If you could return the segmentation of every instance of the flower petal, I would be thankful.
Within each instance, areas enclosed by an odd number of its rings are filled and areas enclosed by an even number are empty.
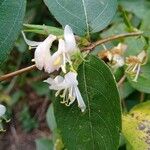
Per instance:
[[[75,90],[78,103],[78,107],[80,108],[82,112],[84,112],[86,108],[86,106],[84,102],[80,92],[78,88],[79,87],[75,87]]]
[[[64,79],[65,78],[66,83],[67,83],[71,86],[77,86],[78,84],[77,77],[77,73],[73,72],[69,72],[65,75]]]
[[[65,41],[63,39],[59,39],[58,50],[58,52],[62,53],[65,52],[66,46],[65,45]]]
[[[113,61],[115,61],[116,62],[114,66],[114,67],[119,68],[117,67],[121,67],[125,64],[124,59],[122,56],[116,54],[115,56],[114,54]]]
[[[43,82],[45,82],[51,85],[48,87],[53,90],[61,90],[65,88],[64,78],[63,77],[58,75],[59,76],[56,76],[53,80],[52,78],[48,78],[48,79]]]
[[[35,63],[37,68],[40,70],[42,70],[44,68],[46,72],[51,73],[53,71],[51,66],[50,63],[51,56],[50,51],[51,46],[54,40],[56,40],[56,36],[52,35],[50,35],[40,44],[39,44],[35,51],[34,56]]]
[[[143,50],[142,52],[137,55],[139,56],[137,56],[141,63],[143,62],[143,61],[146,56],[146,52]]]
[[[22,30],[22,34],[25,41],[27,45],[32,46],[30,47],[35,47],[42,43],[43,42],[32,41],[27,39],[25,34]]]
[[[66,45],[67,51],[70,52],[75,51],[77,49],[76,44],[75,37],[71,28],[69,25],[66,25],[64,31],[64,37]]]
[[[6,107],[4,105],[0,104],[0,117],[4,115],[6,111]]]

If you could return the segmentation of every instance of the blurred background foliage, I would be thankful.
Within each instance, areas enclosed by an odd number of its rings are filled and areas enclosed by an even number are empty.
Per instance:
[[[52,142],[50,141],[51,135],[51,131],[48,126],[46,119],[46,114],[49,106],[51,102],[51,92],[48,87],[49,86],[41,81],[48,77],[48,74],[41,72],[39,70],[28,73],[15,77],[11,80],[0,83],[0,102],[6,104],[8,109],[7,116],[12,120],[5,126],[6,132],[0,135],[0,149],[6,149],[30,150],[30,149],[34,150],[37,145],[37,150],[49,150],[52,146]],[[128,49],[125,55],[127,56],[132,55],[136,55],[144,49],[147,49],[149,55],[150,29],[150,0],[118,0],[119,3],[118,10],[111,24],[104,30],[99,33],[92,34],[92,39],[95,40],[106,37],[116,34],[126,33],[131,31],[140,30],[144,31],[144,37],[134,37],[123,39],[113,41],[106,44],[107,49],[117,45],[119,42],[123,42],[128,45]],[[8,73],[30,65],[32,64],[31,60],[33,57],[34,50],[29,50],[23,39],[21,35],[20,35],[10,55],[9,59],[6,64],[0,70],[0,75]],[[41,0],[36,1],[32,0],[28,0],[27,3],[26,15],[25,18],[24,23],[33,24],[43,24],[51,26],[60,27],[61,29],[61,26],[54,18],[49,12],[43,1]],[[149,87],[149,92],[145,92],[141,91],[129,81],[125,80],[124,84],[119,87],[119,90],[123,108],[123,113],[130,111],[135,105],[150,99],[150,86]],[[123,75],[124,71],[123,67],[114,73],[118,82]],[[45,37],[31,33],[27,35],[29,39],[41,40]],[[124,137],[122,135],[120,142],[120,150],[125,150],[126,146]],[[98,45],[92,53],[96,55],[103,47]],[[147,74],[150,74],[150,66],[146,70]],[[140,86],[145,86],[143,81]],[[146,82],[150,82],[150,78]]]

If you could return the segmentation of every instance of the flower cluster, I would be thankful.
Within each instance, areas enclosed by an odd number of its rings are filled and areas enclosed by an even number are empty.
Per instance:
[[[125,45],[121,43],[120,42],[117,46],[109,50],[108,50],[104,47],[105,50],[102,51],[98,53],[98,56],[107,63],[108,63],[109,66],[111,66],[111,68],[116,69],[125,65],[128,67],[125,70],[126,73],[130,75],[130,76],[134,78],[133,79],[132,81],[137,82],[138,77],[140,73],[141,67],[141,65],[145,64],[146,52],[144,50],[136,56],[132,56],[126,57],[123,56],[126,49],[127,49],[127,45]]]
[[[39,42],[31,41],[27,39],[24,33],[23,32],[23,36],[27,44],[32,48],[36,48],[34,54],[34,59],[36,67],[40,70],[44,70],[45,72],[50,73],[55,72],[53,71],[61,69],[64,73],[64,77],[59,75],[54,78],[49,78],[43,82],[50,84],[49,88],[53,90],[56,90],[56,96],[60,95],[63,98],[62,103],[66,104],[67,106],[71,105],[77,98],[78,106],[82,112],[84,112],[86,108],[86,106],[84,102],[78,87],[77,74],[72,65],[72,59],[71,61],[72,56],[76,53],[79,53],[79,49],[76,43],[75,37],[72,30],[70,26],[66,25],[64,31],[64,39],[59,39],[54,35],[50,34],[43,42]],[[55,40],[58,40],[58,50],[52,54],[50,50],[52,46],[52,45]],[[67,65],[68,67],[68,63],[70,67],[69,72],[67,67]],[[59,93],[64,92],[61,94]]]
[[[137,82],[138,77],[140,73],[141,68],[141,64],[142,66],[145,62],[146,57],[146,53],[144,50],[136,56],[130,56],[126,58],[126,62],[127,68],[126,69],[126,73],[131,74],[129,75],[134,76],[133,81],[136,82]]]
[[[117,46],[109,50],[106,49],[98,53],[98,56],[103,60],[107,62],[109,66],[110,65],[112,68],[116,69],[123,66],[125,63],[123,55],[126,49],[127,49],[127,45],[125,45],[121,43],[120,42]]]

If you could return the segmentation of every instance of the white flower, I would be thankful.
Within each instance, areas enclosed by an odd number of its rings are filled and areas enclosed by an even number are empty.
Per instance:
[[[142,66],[145,62],[146,58],[146,53],[144,50],[136,56],[130,56],[126,58],[126,66],[127,64],[126,72],[129,73],[129,74],[134,76],[134,77],[133,81],[136,82],[137,82],[138,77],[140,73],[141,68],[141,64]]]
[[[75,37],[72,30],[70,26],[66,25],[64,31],[64,41],[63,39],[59,39],[59,42],[58,49],[51,57],[50,49],[52,44],[55,39],[56,41],[56,36],[53,35],[49,35],[43,42],[37,42],[28,40],[23,32],[22,32],[25,42],[32,48],[36,48],[34,55],[34,60],[37,68],[40,70],[44,69],[46,72],[50,73],[61,68],[64,73],[66,73],[66,65],[67,61],[70,65],[72,65],[71,58],[70,58],[78,49],[76,44]]]
[[[75,100],[76,99],[77,99],[78,105],[78,107],[82,110],[80,111],[84,112],[86,108],[86,106],[84,102],[78,87],[77,75],[78,74],[74,72],[71,72],[67,73],[64,77],[60,76],[55,77],[54,79],[50,78],[49,78],[43,82],[46,82],[51,85],[48,87],[53,90],[54,90],[58,91],[56,92],[56,96],[58,96],[62,90],[63,90],[63,91],[62,95],[60,95],[63,99],[62,103],[67,104],[65,105],[70,106]]]
[[[61,66],[63,72],[66,73],[66,65],[67,61],[71,66],[72,64],[71,59],[71,55],[73,55],[76,51],[77,53],[78,49],[76,44],[75,37],[72,30],[70,26],[66,25],[64,31],[64,41],[63,39],[59,39],[59,41],[58,50],[52,55],[51,62],[52,62],[51,65],[54,65],[58,70]]]
[[[77,49],[77,47],[75,37],[71,28],[69,25],[66,25],[64,31],[64,36],[66,47],[66,51],[69,53],[74,53]]]
[[[124,59],[123,57],[117,54],[116,53],[113,57],[114,65],[112,66],[113,68],[117,68],[121,67],[125,64]]]
[[[127,49],[127,45],[120,43],[115,47],[111,50],[111,52],[113,57],[112,58],[112,63],[113,65],[112,66],[113,68],[117,68],[122,67],[125,63],[123,55],[126,49]]]
[[[4,105],[0,104],[0,117],[1,117],[5,114],[6,110],[6,107]]]
[[[121,43],[120,42],[117,46],[109,50],[106,49],[105,46],[103,46],[105,50],[104,50],[99,53],[98,52],[98,56],[109,64],[112,68],[116,69],[123,66],[125,64],[124,57],[123,55],[126,49],[127,49],[127,45],[125,45]]]
[[[57,40],[56,39],[56,36],[52,35],[49,35],[43,42],[39,42],[28,40],[23,32],[22,33],[22,34],[26,43],[32,48],[36,48],[34,55],[34,59],[36,67],[40,70],[44,69],[46,73],[47,72],[50,73],[54,71],[55,70],[57,70],[50,65],[51,56],[50,49],[52,45],[53,41]]]

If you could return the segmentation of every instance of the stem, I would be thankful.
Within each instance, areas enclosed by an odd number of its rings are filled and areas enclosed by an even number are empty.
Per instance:
[[[126,74],[125,76],[124,74],[117,84],[118,86],[118,87],[122,85],[126,78]]]
[[[138,32],[124,33],[123,34],[115,35],[105,38],[101,40],[99,40],[93,43],[89,46],[82,49],[82,51],[86,51],[94,49],[95,47],[104,43],[118,39],[128,37],[134,36],[138,36],[143,34],[144,33],[140,31]]]
[[[142,103],[143,102],[145,97],[145,93],[142,92],[140,96],[140,103]]]
[[[35,65],[31,65],[31,66],[21,69],[11,73],[4,75],[0,77],[0,81],[8,80],[9,79],[13,77],[21,74],[27,72],[31,71],[36,69],[36,66]]]
[[[94,49],[95,47],[104,43],[118,39],[128,37],[134,36],[138,36],[143,34],[144,33],[140,31],[138,32],[124,33],[125,34],[116,35],[105,38],[101,40],[99,40],[93,43],[89,46],[81,49],[81,51],[86,51]],[[27,72],[31,71],[36,69],[36,66],[34,65],[27,67],[11,73],[1,76],[0,77],[0,81],[8,80],[9,79],[13,77],[21,74]]]

